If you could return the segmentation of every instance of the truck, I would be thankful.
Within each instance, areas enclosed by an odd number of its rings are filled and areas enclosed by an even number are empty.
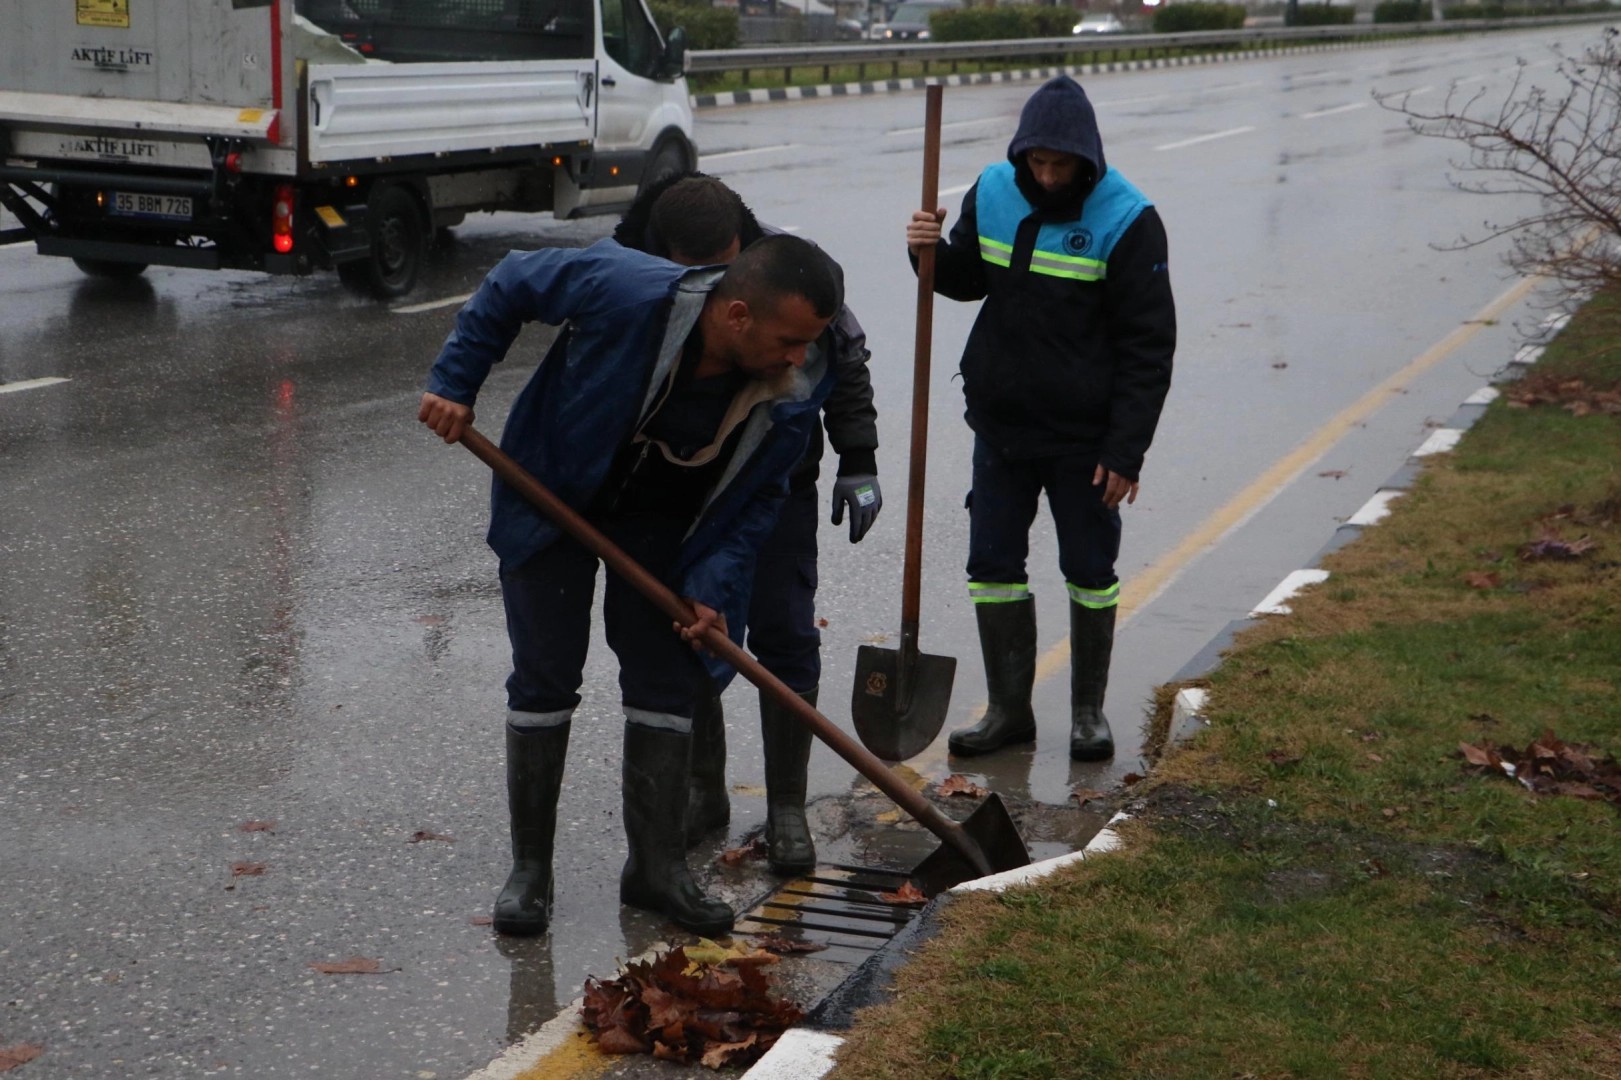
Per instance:
[[[32,243],[42,255],[69,257],[90,276],[130,277],[153,265],[302,275],[331,269],[349,286],[383,299],[403,296],[413,288],[434,233],[483,211],[550,212],[560,218],[618,211],[648,183],[697,164],[681,30],[662,35],[642,0],[29,0],[0,4],[0,203],[17,222],[0,230],[0,243]]]

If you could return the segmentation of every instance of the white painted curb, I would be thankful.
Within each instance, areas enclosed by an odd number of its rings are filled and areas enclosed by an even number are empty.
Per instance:
[[[1294,596],[1304,587],[1327,580],[1330,573],[1326,570],[1313,568],[1293,571],[1260,602],[1250,613],[1251,617],[1267,614],[1288,615],[1291,611],[1286,601]]]

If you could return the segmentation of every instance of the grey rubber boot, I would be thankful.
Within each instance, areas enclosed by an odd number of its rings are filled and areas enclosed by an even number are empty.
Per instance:
[[[759,696],[767,794],[767,821],[765,833],[770,868],[778,874],[793,875],[806,873],[815,868],[816,852],[806,818],[807,772],[812,740],[812,731],[773,698],[763,693]],[[818,689],[813,688],[798,695],[814,707],[817,701]]]
[[[1070,755],[1073,760],[1084,761],[1104,760],[1114,755],[1114,741],[1103,707],[1111,659],[1116,607],[1092,608],[1070,601],[1071,683],[1072,721],[1070,740]]]
[[[1036,658],[1036,623],[1034,599],[974,605],[986,675],[989,703],[984,717],[973,726],[953,732],[948,741],[950,752],[964,757],[986,753],[1008,744],[1034,741],[1037,733],[1031,704]]]
[[[507,782],[513,856],[513,867],[493,907],[493,929],[500,934],[526,937],[544,933],[549,927],[553,894],[553,850],[557,805],[561,788],[570,729],[569,721],[555,726],[522,730],[506,726]]]
[[[724,711],[719,693],[702,692],[695,704],[686,819],[686,844],[689,849],[715,830],[726,828],[730,819],[729,798],[725,780],[726,740]]]
[[[685,732],[627,722],[625,729],[622,775],[624,822],[630,854],[621,873],[620,899],[625,904],[662,914],[689,931],[711,937],[731,929],[735,916],[728,904],[705,897],[692,877],[685,859],[685,814],[689,780],[691,736]]]

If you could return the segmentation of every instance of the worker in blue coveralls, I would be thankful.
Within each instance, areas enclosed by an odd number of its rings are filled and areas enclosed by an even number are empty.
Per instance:
[[[1115,565],[1121,537],[1120,502],[1135,502],[1142,467],[1170,384],[1176,329],[1165,229],[1151,201],[1106,162],[1093,108],[1080,84],[1063,75],[1046,83],[1027,100],[1005,161],[987,167],[967,194],[948,240],[941,240],[944,208],[914,211],[906,232],[910,254],[931,246],[936,250],[936,292],[955,300],[983,300],[960,362],[968,423],[974,432],[968,574],[987,678],[989,705],[982,720],[949,736],[950,752],[969,756],[1037,738],[1031,699],[1036,657],[1036,617],[1026,569],[1029,530],[1044,491],[1056,525],[1060,565],[1069,593],[1071,664],[1070,756],[1077,761],[1112,757],[1115,742],[1103,709],[1119,594]]]
[[[814,607],[817,578],[817,481],[824,444],[817,424],[805,454],[789,478],[789,495],[777,524],[760,551],[748,614],[748,646],[763,665],[809,703],[816,705],[820,675],[819,636]],[[736,192],[719,180],[700,173],[676,173],[648,187],[632,205],[613,234],[618,242],[689,265],[725,263],[773,230],[761,225]],[[876,465],[877,432],[865,334],[848,307],[842,307],[821,340],[837,378],[821,417],[839,460],[832,492],[831,523],[839,526],[848,512],[850,543],[861,542],[883,506]],[[767,798],[766,836],[769,866],[778,874],[801,874],[813,870],[817,856],[805,811],[811,732],[770,695],[761,691],[759,703]],[[719,690],[712,687],[700,695],[694,717],[691,785],[687,822],[689,846],[730,821],[730,808],[725,779],[726,748],[725,721]]]
[[[734,911],[701,891],[686,865],[684,840],[694,702],[705,679],[730,675],[713,657],[709,673],[694,650],[708,627],[741,633],[756,552],[772,529],[833,378],[829,358],[814,345],[842,304],[842,272],[819,248],[792,236],[757,243],[726,267],[687,268],[606,240],[582,250],[515,251],[498,264],[462,310],[430,373],[418,418],[450,443],[472,422],[475,398],[492,365],[505,357],[526,321],[567,325],[511,408],[501,441],[504,450],[635,559],[691,602],[699,619],[678,636],[666,614],[611,573],[603,601],[606,637],[617,658],[625,723],[622,777],[628,856],[619,882],[622,903],[661,913],[692,932],[714,936],[731,928]],[[497,479],[488,540],[497,555],[514,665],[507,683],[507,781],[514,866],[494,905],[494,928],[501,934],[544,933],[551,919],[553,838],[570,726],[583,675],[598,560]]]

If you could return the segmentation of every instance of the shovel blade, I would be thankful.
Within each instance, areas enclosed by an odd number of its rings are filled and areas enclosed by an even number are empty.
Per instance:
[[[983,853],[993,872],[998,873],[1029,865],[1030,859],[1027,848],[1000,796],[992,792],[960,826]],[[914,868],[911,876],[921,891],[930,898],[954,886],[981,876],[981,871],[950,844],[943,844]]]
[[[858,739],[875,755],[887,761],[902,761],[921,753],[940,733],[948,712],[956,665],[956,658],[915,652],[910,659],[910,701],[903,704],[897,699],[902,664],[907,662],[902,650],[861,645],[858,652],[851,707],[852,716]]]

